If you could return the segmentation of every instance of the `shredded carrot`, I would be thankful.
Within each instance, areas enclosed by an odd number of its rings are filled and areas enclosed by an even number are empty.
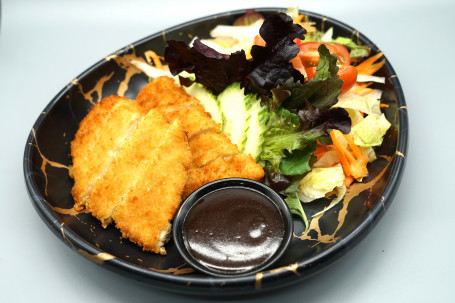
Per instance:
[[[363,61],[363,62],[356,66],[356,67],[358,74],[368,75],[372,75],[376,72],[385,64],[385,60],[383,60],[377,63],[375,63],[383,54],[383,52],[381,52],[377,54]]]
[[[304,16],[303,14],[299,14],[294,21],[294,23],[298,23],[302,22],[303,18],[304,20]]]
[[[333,147],[331,146],[325,146],[321,144],[317,144],[316,149],[313,155],[317,157],[317,160],[319,160],[324,154],[328,152],[330,147]]]
[[[353,88],[348,92],[353,93],[359,95],[364,95],[372,92],[374,90],[368,87],[373,83],[371,82],[367,82],[369,83],[365,83],[359,84],[355,87]]]
[[[389,108],[389,104],[385,104],[381,103],[380,106],[382,108]]]
[[[263,46],[267,45],[266,44],[265,40],[259,35],[256,35],[254,39],[254,45]]]
[[[345,185],[348,189],[352,183],[353,183],[354,179],[352,176],[346,176],[344,182]]]
[[[145,52],[146,59],[148,63],[151,63],[153,61],[154,66],[159,69],[163,69],[163,64],[162,66],[161,60],[164,60],[164,58],[160,56],[159,56],[153,51],[150,50]]]
[[[368,158],[362,151],[354,142],[352,136],[348,134],[346,135],[342,134],[339,130],[334,130],[330,132],[333,143],[338,152],[340,156],[341,162],[345,176],[350,176],[354,179],[359,179],[368,175],[368,171],[366,166],[368,162]],[[346,148],[340,141],[336,136],[344,136],[348,144]]]

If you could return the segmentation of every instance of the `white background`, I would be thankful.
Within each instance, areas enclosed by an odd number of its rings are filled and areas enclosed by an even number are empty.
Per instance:
[[[312,1],[138,1],[3,1],[1,5],[0,54],[0,124],[1,128],[0,187],[0,302],[167,302],[180,301],[197,302],[210,300],[158,291],[147,285],[128,279],[99,267],[75,253],[54,236],[37,215],[26,192],[23,175],[22,160],[26,140],[33,123],[52,98],[76,76],[105,56],[126,45],[168,27],[199,17],[229,10],[254,7],[283,7],[294,6],[328,16],[348,24],[366,35],[384,51],[400,79],[407,102],[410,125],[410,137],[406,168],[402,182],[394,201],[377,227],[357,246],[333,265],[312,278],[268,295],[243,299],[255,302],[455,302],[455,243],[454,142],[455,34],[455,2],[451,0],[415,1],[358,1],[338,0]]]

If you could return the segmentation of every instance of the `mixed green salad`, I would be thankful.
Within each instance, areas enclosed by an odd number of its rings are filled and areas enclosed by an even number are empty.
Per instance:
[[[297,8],[273,14],[266,18],[254,10],[249,10],[232,25],[219,25],[212,30],[210,39],[194,39],[189,45],[182,41],[168,40],[163,59],[150,52],[153,65],[146,65],[139,61],[136,65],[151,77],[171,75],[185,87],[187,92],[201,101],[201,105],[211,114],[214,120],[222,124],[222,130],[243,153],[249,153],[265,170],[265,183],[284,195],[292,213],[300,216],[308,228],[308,221],[302,204],[326,198],[331,200],[330,206],[312,216],[318,216],[341,201],[352,182],[361,182],[368,174],[367,164],[376,159],[374,147],[382,144],[383,137],[391,125],[381,111],[382,90],[369,88],[373,82],[384,83],[385,79],[374,75],[383,65],[382,52],[370,57],[370,47],[357,44],[349,37],[333,37],[333,28],[321,33]]]

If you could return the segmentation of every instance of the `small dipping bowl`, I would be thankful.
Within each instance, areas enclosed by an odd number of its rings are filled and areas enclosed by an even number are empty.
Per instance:
[[[174,219],[173,228],[173,239],[180,254],[190,266],[203,273],[214,276],[223,277],[234,277],[251,274],[267,269],[280,258],[292,240],[293,227],[292,216],[286,202],[273,190],[264,184],[247,179],[239,178],[228,178],[211,182],[194,191],[181,205]]]

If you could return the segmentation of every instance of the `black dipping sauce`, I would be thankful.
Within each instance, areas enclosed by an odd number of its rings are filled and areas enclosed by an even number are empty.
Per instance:
[[[279,210],[269,198],[259,192],[241,188],[225,188],[211,193],[203,197],[190,209],[185,220],[183,230],[183,238],[188,251],[194,258],[211,270],[229,274],[249,271],[268,260],[278,249],[284,237],[284,225],[282,216]]]

